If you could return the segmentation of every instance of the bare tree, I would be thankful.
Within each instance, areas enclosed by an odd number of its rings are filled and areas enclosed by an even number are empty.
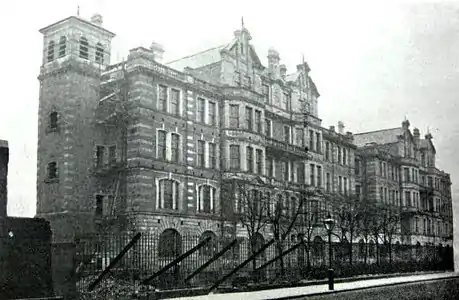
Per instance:
[[[311,209],[311,198],[320,194],[319,190],[304,190],[296,197],[290,197],[292,198],[283,197],[279,194],[273,199],[271,199],[271,208],[269,212],[269,222],[272,228],[273,235],[276,242],[276,248],[277,256],[284,252],[285,245],[291,231],[295,228],[297,232],[307,233],[302,238],[307,237],[307,255],[308,267],[310,267],[309,248],[310,242],[312,238],[312,232],[315,224],[318,220],[318,214],[316,215]],[[284,256],[279,259],[280,263],[280,270],[281,276],[285,276]]]
[[[335,217],[336,227],[339,233],[336,235],[340,241],[342,247],[348,247],[349,262],[351,266],[353,263],[353,241],[357,234],[360,221],[364,212],[362,202],[353,196],[348,196],[338,195],[328,195],[329,200]]]
[[[367,264],[368,252],[368,245],[372,236],[373,238],[373,228],[374,218],[376,214],[376,210],[374,206],[369,203],[363,201],[360,206],[361,212],[361,216],[357,228],[357,235],[363,238],[364,244],[364,263]]]
[[[380,227],[382,231],[382,241],[384,245],[388,247],[389,263],[392,264],[392,244],[394,237],[398,232],[400,220],[400,214],[398,210],[393,206],[386,204],[384,204],[379,211],[380,213],[380,217],[379,219],[381,223]]]
[[[247,230],[248,238],[249,236],[250,250],[252,255],[256,253],[259,249],[257,238],[258,236],[267,225],[269,222],[268,214],[269,202],[262,192],[260,187],[251,184],[241,183],[237,183],[237,198],[236,220]],[[252,262],[253,271],[257,268],[255,258]]]

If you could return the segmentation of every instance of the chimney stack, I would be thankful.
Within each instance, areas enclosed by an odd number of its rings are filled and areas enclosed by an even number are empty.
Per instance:
[[[285,79],[287,70],[286,66],[283,64],[281,65],[280,66],[280,75],[282,79]]]
[[[270,73],[276,78],[280,76],[280,72],[279,68],[280,58],[279,54],[274,48],[270,48],[268,52],[268,68]]]
[[[344,129],[345,127],[343,122],[342,121],[338,121],[338,132],[339,134],[343,134],[344,133]]]
[[[154,56],[155,61],[161,62],[163,58],[163,53],[165,52],[163,46],[155,42],[153,42],[150,47],[150,49],[152,52]]]

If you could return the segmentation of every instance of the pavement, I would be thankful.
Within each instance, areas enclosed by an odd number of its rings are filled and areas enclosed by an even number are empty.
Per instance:
[[[244,300],[258,300],[279,299],[291,297],[297,297],[331,293],[328,289],[328,284],[321,284],[319,285],[305,286],[301,287],[283,288],[249,292],[244,292],[217,294],[212,294],[208,295],[191,297],[169,298],[169,299],[182,300],[217,300],[229,299],[233,300],[237,299]],[[415,275],[374,279],[360,280],[351,282],[337,283],[334,284],[334,291],[350,291],[374,287],[391,285],[433,280],[455,277],[459,277],[459,273],[451,272],[417,275]]]

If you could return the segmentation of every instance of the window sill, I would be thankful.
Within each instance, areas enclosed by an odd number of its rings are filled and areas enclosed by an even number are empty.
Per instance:
[[[48,178],[43,181],[48,184],[59,183],[59,179],[57,178]]]

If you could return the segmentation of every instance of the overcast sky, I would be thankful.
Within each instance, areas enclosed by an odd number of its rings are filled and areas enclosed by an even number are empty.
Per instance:
[[[312,70],[311,74],[320,91],[319,112],[325,128],[342,120],[349,131],[359,132],[399,126],[406,115],[413,126],[419,127],[423,136],[429,126],[436,144],[439,167],[451,172],[453,183],[459,179],[459,160],[453,149],[459,143],[457,98],[459,94],[459,76],[457,71],[459,60],[459,4],[452,1],[373,1],[260,1],[236,0],[228,1],[178,0],[156,1],[147,0],[113,1],[81,0],[53,1],[49,0],[33,1],[2,1],[0,13],[2,44],[0,51],[2,62],[2,95],[0,99],[0,139],[10,140],[9,199],[8,214],[15,216],[34,216],[36,208],[36,149],[39,84],[37,79],[42,56],[42,38],[39,29],[76,13],[79,4],[81,17],[88,18],[97,11],[103,15],[105,27],[116,34],[111,53],[114,59],[126,57],[129,49],[139,46],[149,46],[153,40],[163,45],[167,61],[231,41],[234,29],[239,29],[242,15],[246,26],[252,35],[252,41],[262,61],[266,62],[268,48],[272,46],[279,51],[282,61],[291,72],[304,55]]]

